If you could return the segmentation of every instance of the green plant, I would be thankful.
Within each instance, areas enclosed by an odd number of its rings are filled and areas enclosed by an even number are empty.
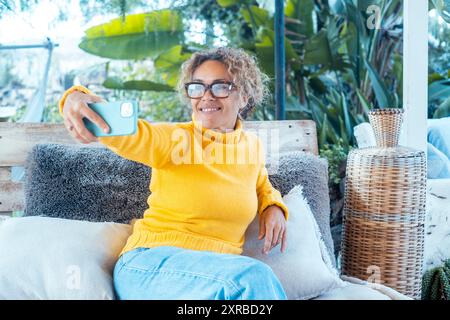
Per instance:
[[[444,76],[435,72],[430,74],[428,78],[428,118],[441,118],[450,116],[450,70],[448,70]]]
[[[424,275],[422,281],[422,300],[450,300],[450,259],[447,259],[442,266],[437,267],[427,271]]]
[[[450,96],[436,108],[433,114],[433,118],[440,118],[449,117],[450,115]]]
[[[330,224],[332,227],[342,224],[342,212],[344,204],[344,181],[348,151],[343,140],[344,139],[339,139],[337,143],[333,144],[326,144],[321,148],[319,153],[321,157],[326,159],[328,163],[328,169],[329,181],[328,185],[330,198]]]
[[[319,153],[321,157],[326,158],[328,162],[329,180],[330,184],[338,185],[342,179],[345,175],[345,171],[342,170],[343,164],[345,167],[345,164],[349,150],[346,150],[343,139],[338,139],[338,143],[334,144],[326,144],[321,148]]]
[[[54,103],[46,106],[44,110],[42,118],[42,122],[47,123],[62,123],[63,119],[59,112],[59,108],[58,103]]]
[[[330,5],[327,1],[303,0],[287,0],[285,13],[286,27],[285,37],[287,80],[287,101],[286,110],[288,119],[308,118],[316,121],[320,135],[320,145],[336,143],[338,138],[342,138],[346,148],[354,144],[353,127],[366,119],[366,112],[373,107],[398,107],[402,92],[401,42],[402,38],[402,0],[342,0]],[[187,1],[173,1],[171,9],[162,10],[125,16],[102,25],[88,29],[80,47],[89,52],[113,59],[150,59],[154,61],[156,77],[148,78],[107,79],[104,84],[106,88],[126,90],[170,91],[176,83],[180,66],[192,53],[212,44],[215,36],[211,27],[216,23],[220,24],[231,45],[241,47],[256,54],[264,71],[274,77],[274,43],[273,12],[268,11],[262,1],[242,0],[209,0],[205,2],[194,0],[193,4]],[[208,24],[206,45],[186,41],[183,32],[189,31],[188,17],[205,20]],[[367,8],[374,4],[380,8],[380,28],[367,28],[365,21],[369,19]],[[264,106],[251,116],[255,120],[269,120],[274,118],[275,108],[273,103]],[[156,46],[154,39],[165,39],[160,46]],[[167,33],[171,33],[171,40],[167,39]]]
[[[446,0],[429,0],[429,10],[436,9],[435,15],[430,15],[429,22],[429,52],[428,111],[428,118],[440,118],[450,116],[450,72],[448,62],[450,58],[450,50],[448,44],[448,40],[450,36],[450,1]],[[439,18],[444,18],[444,22]]]
[[[16,112],[12,117],[10,117],[8,121],[13,122],[17,122],[25,113],[26,109],[26,105],[22,105],[22,106],[17,107]]]
[[[429,0],[429,6],[430,10],[435,8],[439,14],[446,22],[450,23],[450,1],[448,0]]]
[[[288,119],[308,118],[316,121],[319,137],[319,147],[328,144],[335,144],[340,137],[346,149],[355,144],[353,133],[354,126],[367,120],[366,114],[371,108],[386,107],[399,107],[402,95],[402,72],[401,53],[402,31],[402,2],[378,0],[358,1],[350,0],[336,1],[332,7],[327,3],[310,0],[289,0],[286,6],[286,39],[287,98],[286,109]],[[249,44],[245,44],[247,49],[255,52],[269,74],[273,74],[274,45],[273,20],[270,13],[259,7],[244,5],[245,1],[237,1],[233,4],[240,6],[246,22],[254,31],[255,41]],[[380,28],[369,29],[364,22],[369,18],[366,10],[370,5],[377,5],[380,9]]]

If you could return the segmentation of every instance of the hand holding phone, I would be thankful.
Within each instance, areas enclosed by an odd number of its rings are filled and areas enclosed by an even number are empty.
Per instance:
[[[110,129],[108,133],[103,132],[103,130],[87,118],[83,118],[83,121],[86,127],[94,136],[98,137],[117,136],[132,135],[136,133],[137,127],[137,122],[138,106],[136,101],[118,101],[114,102],[88,103],[88,106],[101,117],[106,122]]]

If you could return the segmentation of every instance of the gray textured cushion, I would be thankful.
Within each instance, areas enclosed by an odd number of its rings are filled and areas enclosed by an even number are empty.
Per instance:
[[[148,206],[147,199],[150,193],[149,188],[151,173],[151,168],[139,163],[122,158],[106,148],[95,148],[83,146],[71,146],[55,144],[37,144],[30,153],[26,165],[25,197],[26,201],[25,216],[43,216],[99,222],[111,222],[128,223],[135,218],[142,218],[143,213]],[[330,208],[329,203],[327,165],[326,161],[317,157],[297,152],[291,152],[280,157],[278,172],[269,175],[270,180],[275,188],[284,196],[296,185],[302,184],[305,195],[322,233],[323,239],[332,256],[333,248],[329,223]],[[267,159],[270,174],[271,160]]]
[[[34,146],[27,159],[25,170],[25,215],[55,217],[96,222],[109,222],[128,223],[134,218],[142,218],[144,211],[148,208],[147,199],[150,193],[149,187],[151,168],[139,163],[125,159],[105,148],[96,148],[81,146],[70,146],[55,144],[39,144]]]
[[[303,191],[321,232],[323,239],[332,259],[333,263],[335,267],[334,248],[330,227],[330,202],[328,184],[328,164],[326,160],[313,155],[300,152],[289,152],[282,154],[279,158],[278,170],[269,171],[269,178],[273,186],[284,196],[297,185],[303,185]],[[270,169],[271,159],[266,160]],[[273,166],[274,169],[278,167]]]

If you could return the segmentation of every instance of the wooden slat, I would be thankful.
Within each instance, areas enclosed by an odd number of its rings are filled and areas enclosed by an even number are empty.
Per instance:
[[[310,120],[287,120],[283,121],[248,121],[244,122],[244,130],[254,131],[262,138],[265,134],[268,138],[268,145],[266,147],[268,155],[272,152],[282,153],[292,151],[302,151],[318,155],[318,146],[316,128],[315,122]]]
[[[0,212],[9,211],[16,211],[23,210],[24,206],[24,191],[22,183],[12,182],[0,182]]]
[[[23,166],[24,163],[28,154],[34,145],[41,143],[53,143],[73,145],[83,145],[73,139],[69,134],[63,124],[29,123],[18,123],[2,122],[0,125],[0,166]],[[97,147],[104,147],[99,143],[93,143],[88,146]]]
[[[33,146],[39,143],[54,143],[70,145],[82,145],[70,136],[63,124],[29,123],[20,123],[0,122],[0,166],[23,166],[29,153]],[[265,132],[270,137],[278,134],[280,147],[279,152],[298,150],[318,154],[317,137],[315,123],[309,120],[287,120],[285,121],[244,121],[244,129],[255,130],[257,134]],[[88,147],[104,147],[104,145],[97,143],[91,143]]]

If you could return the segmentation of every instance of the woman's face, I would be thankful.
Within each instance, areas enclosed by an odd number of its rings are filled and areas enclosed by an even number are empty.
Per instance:
[[[196,121],[201,121],[204,128],[211,129],[216,129],[224,132],[234,129],[239,109],[245,107],[245,101],[239,98],[238,90],[235,88],[229,92],[228,98],[216,98],[211,95],[211,90],[207,90],[202,98],[198,99],[191,99],[191,104],[195,117]],[[209,60],[202,63],[193,73],[191,82],[201,82],[206,85],[210,85],[215,82],[227,81],[231,82],[232,78],[228,72],[226,66],[221,62],[213,60]]]

